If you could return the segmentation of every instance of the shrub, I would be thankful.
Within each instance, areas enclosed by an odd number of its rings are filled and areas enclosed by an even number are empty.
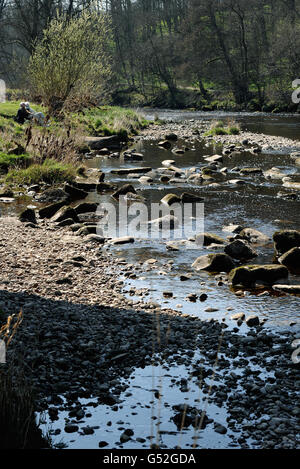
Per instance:
[[[59,112],[67,101],[74,99],[74,102],[91,101],[93,97],[97,97],[103,88],[104,81],[110,79],[110,63],[108,51],[111,34],[111,25],[109,17],[104,13],[83,11],[80,16],[70,18],[65,14],[61,14],[52,20],[44,31],[42,39],[36,44],[29,63],[29,72],[33,88],[42,98],[49,107],[50,113]]]

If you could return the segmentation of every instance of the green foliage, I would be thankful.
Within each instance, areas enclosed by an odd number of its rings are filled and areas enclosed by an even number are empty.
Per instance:
[[[84,96],[96,96],[102,88],[105,80],[110,77],[110,67],[108,49],[111,33],[111,25],[108,17],[103,14],[95,12],[91,13],[84,11],[80,16],[69,19],[66,15],[62,14],[50,22],[48,27],[44,32],[43,38],[36,45],[29,64],[29,73],[32,86],[36,93],[42,96],[45,103],[52,106],[58,103],[64,104],[68,98],[78,97],[82,100]]]
[[[240,129],[239,124],[233,121],[233,122],[229,121],[225,127],[225,122],[221,121],[216,121],[212,122],[210,130],[203,135],[207,136],[226,135],[237,135],[240,133]]]
[[[13,154],[9,155],[7,153],[1,152],[0,153],[0,171],[2,172],[6,172],[11,168],[24,168],[30,165],[31,161],[32,161],[31,157],[27,154],[17,155]]]
[[[233,127],[235,126],[229,128],[229,134],[232,135],[239,135],[240,131],[241,130],[237,127]]]
[[[52,184],[66,182],[71,182],[75,179],[76,175],[76,169],[73,165],[59,162],[51,159],[46,159],[43,164],[34,164],[30,166],[26,169],[19,170],[13,169],[9,171],[4,180],[6,183],[23,184],[34,184],[44,182],[48,184]]]

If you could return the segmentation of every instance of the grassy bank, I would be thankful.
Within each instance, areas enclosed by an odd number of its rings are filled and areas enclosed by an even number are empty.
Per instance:
[[[50,118],[45,128],[27,121],[22,126],[14,121],[20,102],[10,101],[0,104],[0,183],[23,184],[32,184],[43,182],[50,184],[56,184],[66,181],[71,182],[75,178],[82,159],[81,151],[85,136],[103,136],[118,135],[125,141],[147,126],[148,122],[137,112],[131,109],[125,109],[121,107],[105,106],[86,109],[77,113],[65,113],[57,118]],[[42,112],[47,116],[47,109],[40,105],[32,103],[31,107],[38,112]]]

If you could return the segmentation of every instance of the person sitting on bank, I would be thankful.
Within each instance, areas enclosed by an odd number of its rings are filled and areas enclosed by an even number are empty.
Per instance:
[[[15,119],[19,124],[24,124],[25,120],[29,120],[31,118],[30,113],[26,108],[25,102],[21,102],[20,104],[20,108],[18,110],[17,115]]]
[[[41,112],[37,112],[30,107],[30,103],[29,102],[25,102],[25,106],[26,110],[30,113],[30,118],[31,118],[38,124],[42,126],[45,125],[45,115]]]

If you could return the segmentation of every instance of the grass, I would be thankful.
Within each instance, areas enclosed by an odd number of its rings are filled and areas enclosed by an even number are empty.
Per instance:
[[[41,164],[34,164],[25,169],[10,169],[4,179],[4,183],[25,184],[29,185],[44,182],[48,184],[54,184],[66,182],[72,182],[75,178],[77,173],[77,169],[74,165],[57,161],[52,159],[47,159]]]
[[[227,125],[225,126],[224,122],[220,121],[213,121],[211,125],[211,128],[203,135],[207,136],[226,135],[239,135],[240,131],[240,127],[239,124],[233,121],[228,121]]]
[[[3,103],[0,103],[0,116],[3,115],[8,116],[13,118],[16,115],[19,108],[20,102],[18,101],[7,101]],[[46,113],[46,108],[38,104],[33,104],[29,103],[33,108],[35,111],[40,112]]]
[[[81,124],[88,134],[94,136],[108,136],[116,134],[125,137],[132,135],[136,135],[138,131],[144,128],[148,125],[148,121],[141,115],[137,112],[131,109],[127,109],[116,106],[104,106],[85,110],[82,115],[74,114],[76,113],[71,114],[71,121],[73,125]]]

